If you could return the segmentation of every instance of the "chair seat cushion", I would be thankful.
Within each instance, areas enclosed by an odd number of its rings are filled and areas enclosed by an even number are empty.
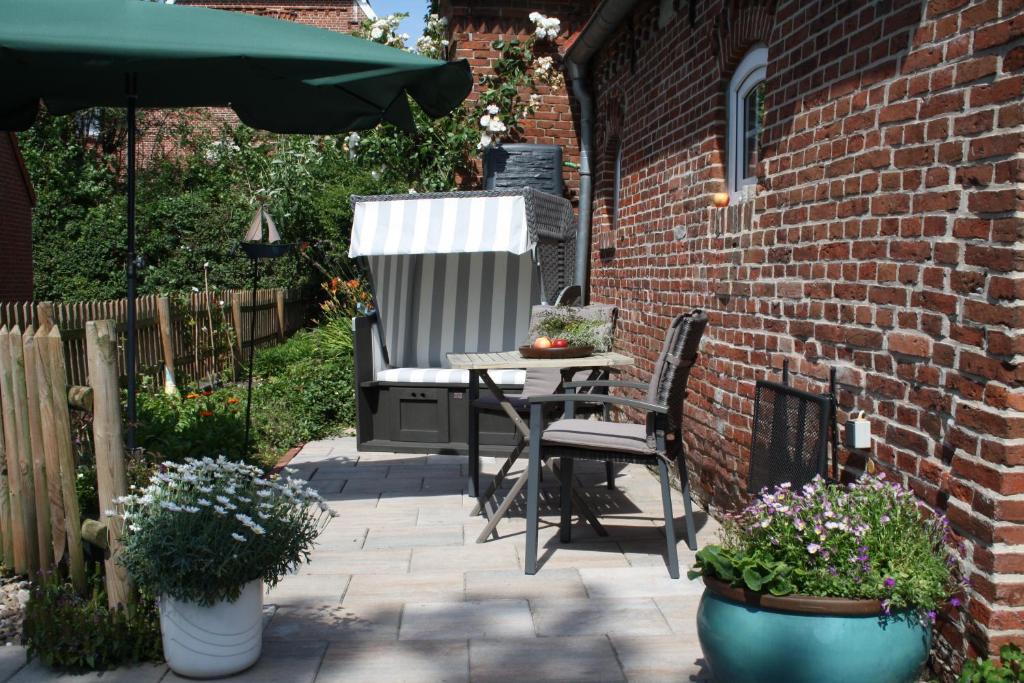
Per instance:
[[[563,447],[571,447],[599,451],[610,451],[655,456],[655,450],[648,445],[645,425],[580,419],[562,419],[554,422],[543,432],[542,443]]]
[[[403,383],[457,385],[468,385],[469,371],[461,369],[441,368],[419,368],[405,367],[383,370],[378,372],[375,377],[376,381],[386,383]],[[522,385],[525,380],[526,370],[511,369],[513,370],[491,370],[487,372],[496,384],[505,386],[512,385]]]

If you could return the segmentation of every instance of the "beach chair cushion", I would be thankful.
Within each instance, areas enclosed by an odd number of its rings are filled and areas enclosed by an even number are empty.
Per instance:
[[[382,370],[378,372],[375,377],[376,381],[384,383],[404,383],[458,385],[468,385],[469,375],[469,370],[442,368],[425,368],[405,367]],[[514,370],[492,370],[488,373],[497,385],[508,386],[512,385],[520,386],[524,383],[526,374],[525,370]]]

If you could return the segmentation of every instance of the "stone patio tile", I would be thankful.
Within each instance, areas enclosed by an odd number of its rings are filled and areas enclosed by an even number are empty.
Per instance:
[[[637,637],[612,636],[611,640],[627,677],[629,683],[660,683],[664,681],[711,681],[710,674],[704,664],[703,656],[698,641],[674,636]]]
[[[396,641],[353,644],[333,643],[327,649],[316,680],[320,683],[461,683],[469,681],[468,644],[464,641]]]
[[[5,681],[19,671],[27,662],[25,652],[25,648],[20,645],[0,645],[0,681]]]
[[[667,545],[663,536],[657,541],[623,541],[618,544],[632,567],[650,567],[657,566],[666,567]],[[684,540],[678,540],[677,547],[677,552],[681,575],[685,573],[695,562],[695,553],[689,550]]]
[[[327,646],[326,641],[307,641],[283,642],[267,640],[264,643],[262,656],[252,668],[235,675],[216,680],[234,683],[278,683],[283,680],[292,683],[313,683],[317,676],[317,672]],[[193,681],[195,679],[180,677],[171,672],[160,683],[183,682]]]
[[[401,573],[409,570],[411,549],[385,549],[383,550],[363,550],[351,552],[315,552],[310,564],[300,566],[298,574],[360,574]]]
[[[406,465],[425,464],[426,460],[426,456],[421,454],[409,453],[377,452],[360,452],[360,462],[391,465]]]
[[[370,529],[364,545],[365,549],[398,548],[412,548],[421,547],[463,545],[463,530],[462,525],[457,526],[435,526],[423,528],[413,527],[404,530],[396,529],[381,530]]]
[[[401,611],[400,606],[386,605],[359,604],[342,606],[324,606],[312,608],[280,608],[264,632],[266,640],[283,640],[291,642],[306,640],[331,641],[364,640],[393,640],[397,638]]]
[[[580,573],[590,598],[668,597],[673,596],[700,595],[703,591],[703,584],[700,580],[692,581],[688,580],[681,566],[681,579],[671,579],[665,566],[653,566],[649,567],[632,567],[624,569],[603,569],[581,568]]]
[[[358,550],[362,548],[368,531],[365,527],[358,528],[352,527],[335,526],[336,519],[332,521],[318,538],[314,547],[314,552],[336,552]]]
[[[604,637],[581,637],[577,638],[536,638],[530,639],[470,640],[470,675],[474,683],[567,683],[608,683],[626,681],[609,640]]]
[[[460,476],[448,477],[432,477],[428,476],[423,479],[423,491],[428,491],[437,494],[455,494],[464,495],[469,487],[465,478]]]
[[[389,472],[389,478],[394,477],[438,477],[463,478],[462,465],[454,464],[428,463],[427,462],[414,464],[400,464],[392,465]]]
[[[636,598],[632,599],[545,599],[531,600],[531,606],[538,636],[574,636],[615,634],[640,636],[655,635],[668,635],[672,633],[668,623],[652,599]]]
[[[465,468],[468,462],[468,457],[464,455],[446,454],[429,454],[425,456],[424,464],[429,465],[455,465],[463,468],[463,472],[465,472]]]
[[[385,604],[391,603],[398,604],[412,602],[461,602],[464,598],[464,576],[460,571],[447,573],[387,574],[367,574],[354,576],[344,596],[343,605],[362,603]]]
[[[368,479],[385,478],[389,467],[383,464],[365,463],[361,461],[356,464],[348,464],[340,463],[336,465],[322,465],[313,478],[350,479]]]
[[[655,601],[674,633],[696,640],[697,636],[696,623],[697,613],[701,598],[701,595],[687,595],[676,597],[663,597],[655,598]]]
[[[327,533],[336,532],[368,529],[407,528],[415,526],[419,511],[395,510],[382,510],[376,507],[365,507],[359,510],[352,510],[342,501],[333,506],[339,511],[340,516],[332,520],[327,528]]]
[[[59,681],[63,683],[156,683],[165,677],[168,668],[164,665],[143,664],[137,666],[123,667],[115,670],[102,672],[91,672],[81,675],[63,674],[49,669],[36,658],[30,663],[21,668],[13,677],[9,679],[9,683],[38,683],[54,681]]]
[[[463,546],[455,546],[416,548],[412,550],[411,571],[415,573],[425,572],[489,570],[511,570],[520,569],[521,565],[515,547],[508,543],[491,543],[479,544],[471,543]]]
[[[577,569],[553,569],[545,571],[542,575],[529,576],[518,569],[509,571],[505,570],[471,571],[465,573],[466,600],[476,600],[510,598],[516,598],[532,600],[544,598],[558,599],[583,598],[588,597]]]
[[[383,493],[387,492],[404,493],[419,493],[423,487],[423,477],[409,477],[379,478],[375,477],[370,478],[351,479],[345,485],[341,492],[348,494],[353,493],[374,492]]]
[[[385,510],[390,509],[413,510],[417,511],[421,508],[446,508],[461,509],[463,505],[463,499],[467,497],[461,494],[440,492],[436,494],[425,492],[415,495],[397,492],[386,492],[381,495],[377,507]]]
[[[323,496],[331,494],[339,493],[348,480],[343,478],[325,478],[315,477],[308,481],[308,486],[316,491]]]
[[[418,527],[425,527],[441,525],[452,525],[463,524],[472,519],[469,515],[468,511],[461,507],[457,508],[449,506],[439,507],[422,507],[418,510],[415,524]]]
[[[403,640],[438,640],[465,639],[473,637],[488,638],[521,638],[534,636],[534,628],[528,603],[524,600],[485,600],[464,602],[427,602],[409,603],[405,605],[399,637]]]
[[[340,603],[350,579],[349,575],[331,574],[299,575],[292,574],[286,577],[274,587],[268,590],[264,597],[264,603],[276,605],[280,607],[314,607]]]
[[[557,533],[554,529],[547,531],[550,535],[549,539],[540,538],[537,559],[540,573],[545,569],[576,568],[624,569],[630,566],[615,542],[575,542],[568,544],[563,544],[557,541]],[[521,557],[525,557],[525,536],[517,536],[514,541]]]

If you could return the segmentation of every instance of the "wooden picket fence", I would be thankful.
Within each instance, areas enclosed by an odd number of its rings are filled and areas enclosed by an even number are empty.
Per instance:
[[[127,493],[118,368],[118,332],[114,320],[86,321],[83,332],[90,385],[68,387],[64,340],[58,327],[47,324],[27,328],[0,326],[0,550],[5,567],[33,578],[65,567],[74,587],[83,595],[87,589],[82,536],[92,529],[89,539],[105,550],[105,580],[110,607],[130,603],[134,591],[125,569],[116,561],[121,545],[121,518],[103,513],[116,507],[114,501]],[[82,520],[76,490],[77,465],[73,451],[70,407],[92,412],[92,432],[101,520]]]
[[[137,297],[137,370],[162,382],[165,367],[181,381],[204,382],[235,375],[251,343],[258,348],[276,345],[306,324],[309,318],[311,301],[299,288],[257,289],[256,305],[251,304],[252,290],[222,290],[214,292],[195,292],[174,298],[152,295]],[[0,326],[25,328],[60,326],[66,361],[67,382],[72,385],[85,385],[88,373],[85,334],[86,323],[95,320],[114,320],[119,339],[117,358],[119,380],[123,385],[127,377],[124,353],[124,337],[127,315],[127,299],[71,303],[27,302],[0,302]],[[253,315],[256,323],[256,335],[249,335]]]

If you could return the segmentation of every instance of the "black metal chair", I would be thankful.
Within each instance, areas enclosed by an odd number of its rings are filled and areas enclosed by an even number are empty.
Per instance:
[[[749,472],[747,482],[747,492],[755,493],[766,487],[788,482],[794,487],[802,486],[817,476],[828,477],[829,440],[834,441],[834,421],[833,394],[814,394],[777,382],[758,380],[756,384]]]
[[[668,465],[674,462],[678,468],[686,516],[687,544],[694,551],[697,547],[688,476],[684,460],[681,422],[690,370],[697,357],[700,341],[709,319],[703,311],[696,311],[676,317],[669,329],[660,356],[649,384],[615,381],[567,383],[566,388],[589,386],[647,389],[646,401],[605,394],[562,394],[530,397],[530,429],[528,479],[528,520],[526,546],[526,574],[536,573],[540,466],[542,457],[559,457],[561,462],[561,514],[560,539],[567,544],[571,539],[571,501],[573,460],[582,459],[658,465],[661,481],[669,573],[674,579],[679,577]],[[618,405],[646,412],[645,424],[573,419],[573,405],[583,402]],[[558,401],[566,404],[565,417],[545,427],[545,407]]]

